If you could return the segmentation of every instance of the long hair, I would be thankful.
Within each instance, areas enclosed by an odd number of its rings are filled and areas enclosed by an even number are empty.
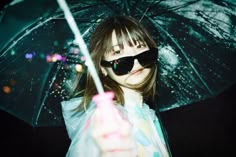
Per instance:
[[[108,76],[103,76],[100,63],[105,53],[112,51],[112,32],[115,31],[119,45],[123,45],[124,40],[128,42],[128,43],[132,43],[131,39],[135,42],[138,41],[146,43],[149,48],[157,48],[157,47],[153,39],[146,29],[136,20],[134,18],[126,16],[114,16],[116,17],[111,17],[105,20],[98,25],[95,30],[92,34],[90,41],[89,49],[91,53],[91,57],[93,61],[98,74],[102,82],[105,91],[113,91],[115,94],[115,101],[123,106],[124,102],[123,92],[118,83],[117,83]],[[144,101],[154,99],[156,88],[156,76],[157,70],[156,65],[152,65],[150,74],[145,79],[145,81],[138,85],[132,87],[143,94]],[[97,94],[97,90],[95,86],[94,82],[90,74],[87,72],[86,84],[85,89],[83,95],[83,99],[80,107],[86,108],[89,103],[94,95]]]

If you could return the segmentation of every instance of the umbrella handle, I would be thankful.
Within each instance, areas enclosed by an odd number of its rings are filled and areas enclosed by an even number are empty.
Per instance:
[[[86,61],[85,60],[85,65],[87,66],[90,73],[95,83],[95,85],[98,91],[99,94],[104,93],[104,88],[103,90],[102,84],[99,77],[97,73],[94,65],[92,61],[91,57],[89,53],[86,45],[79,30],[77,25],[69,8],[65,0],[57,0],[57,1],[59,5],[63,11],[68,24],[72,31],[75,37],[75,41],[78,45],[81,50],[81,51],[85,57]]]
[[[117,110],[115,107],[113,102],[114,94],[113,92],[106,92],[104,93],[95,95],[92,99],[95,103],[97,107],[96,109],[101,111],[101,116],[102,124],[110,128],[107,130],[114,130],[106,135],[106,138],[114,138],[119,139],[121,135],[119,131],[119,121],[120,123],[123,119],[123,117],[120,112],[117,112]]]
[[[92,99],[95,103],[98,110],[100,110],[105,114],[101,115],[104,117],[102,117],[104,122],[106,123],[110,123],[115,121],[114,114],[114,112],[113,114],[115,108],[113,103],[114,93],[112,92],[105,92],[105,93],[94,95]],[[108,117],[110,118],[107,118]]]
[[[65,1],[66,0],[57,0],[61,8],[64,12],[65,17],[71,29],[75,36],[75,40],[76,42],[79,46],[86,59],[85,63],[88,67],[90,74],[91,74],[94,81],[99,94],[93,96],[93,100],[96,104],[98,110],[99,108],[102,112],[102,119],[104,124],[107,125],[112,128],[117,128],[118,124],[117,126],[120,117],[115,112],[116,108],[115,108],[113,103],[114,93],[112,92],[106,92],[105,94],[100,80],[97,73],[94,65],[90,56],[86,45],[78,28],[72,14],[71,13],[68,6]],[[116,132],[112,134],[112,138],[113,137],[119,138],[119,132]],[[109,118],[106,117],[108,116]]]
[[[61,8],[64,12],[65,17],[71,29],[75,36],[75,40],[76,42],[79,46],[86,59],[85,63],[88,67],[90,74],[91,74],[94,81],[99,94],[93,96],[93,100],[96,104],[98,109],[102,109],[101,110],[103,114],[102,115],[103,123],[112,127],[116,128],[120,117],[114,115],[118,115],[115,112],[116,108],[115,108],[113,103],[114,93],[112,92],[107,92],[105,93],[100,80],[97,73],[94,65],[90,56],[86,45],[78,28],[71,12],[70,11],[68,6],[65,0],[57,0]],[[119,138],[119,134],[120,133],[116,132],[111,136],[118,138]],[[108,116],[109,118],[106,117]]]

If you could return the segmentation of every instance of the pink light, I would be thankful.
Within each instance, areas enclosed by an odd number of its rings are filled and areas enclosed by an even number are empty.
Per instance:
[[[47,62],[51,62],[62,61],[66,61],[66,57],[64,57],[59,54],[55,53],[56,54],[47,55],[46,58]]]
[[[48,62],[52,62],[52,57],[50,55],[46,55],[46,61]]]
[[[86,60],[85,56],[83,56],[79,59],[81,59],[81,61],[85,61]]]
[[[73,50],[74,54],[78,54],[79,53],[79,49],[78,48],[74,48],[74,52]]]
[[[62,56],[58,54],[56,54],[52,55],[57,59],[55,60],[62,60]]]

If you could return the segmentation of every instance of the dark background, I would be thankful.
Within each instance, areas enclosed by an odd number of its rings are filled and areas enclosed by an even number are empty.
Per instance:
[[[169,141],[173,156],[176,157],[210,156],[219,157],[233,156],[233,144],[234,140],[233,121],[234,111],[233,107],[236,103],[235,96],[236,84],[221,94],[206,100],[179,108],[161,113],[162,120],[168,134]],[[64,157],[70,142],[64,127],[40,128],[34,128],[12,116],[2,111],[0,112],[1,134],[1,140],[0,144],[1,156],[43,156],[51,156]]]

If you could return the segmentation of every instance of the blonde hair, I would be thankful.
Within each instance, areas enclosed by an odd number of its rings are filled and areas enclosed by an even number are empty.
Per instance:
[[[112,36],[112,32],[115,30],[119,45],[123,45],[124,40],[131,44],[133,39],[134,43],[138,41],[148,44],[146,45],[150,48],[155,48],[157,47],[153,39],[147,31],[138,21],[133,18],[126,16],[114,16],[116,17],[111,17],[105,20],[98,25],[92,35],[90,41],[89,49],[91,53],[91,57],[94,63],[95,67],[102,82],[105,91],[113,91],[115,94],[115,101],[123,106],[124,102],[123,92],[118,83],[117,83],[108,76],[104,76],[101,71],[101,67],[100,63],[105,53],[110,52],[112,48],[112,44],[111,40]],[[141,93],[144,97],[144,101],[150,99],[154,99],[156,88],[156,77],[157,69],[155,64],[151,67],[151,71],[145,81],[140,84],[132,87]],[[97,94],[97,90],[95,86],[94,82],[90,74],[87,73],[86,85],[83,94],[83,99],[80,107],[86,108],[89,103],[94,95]]]

